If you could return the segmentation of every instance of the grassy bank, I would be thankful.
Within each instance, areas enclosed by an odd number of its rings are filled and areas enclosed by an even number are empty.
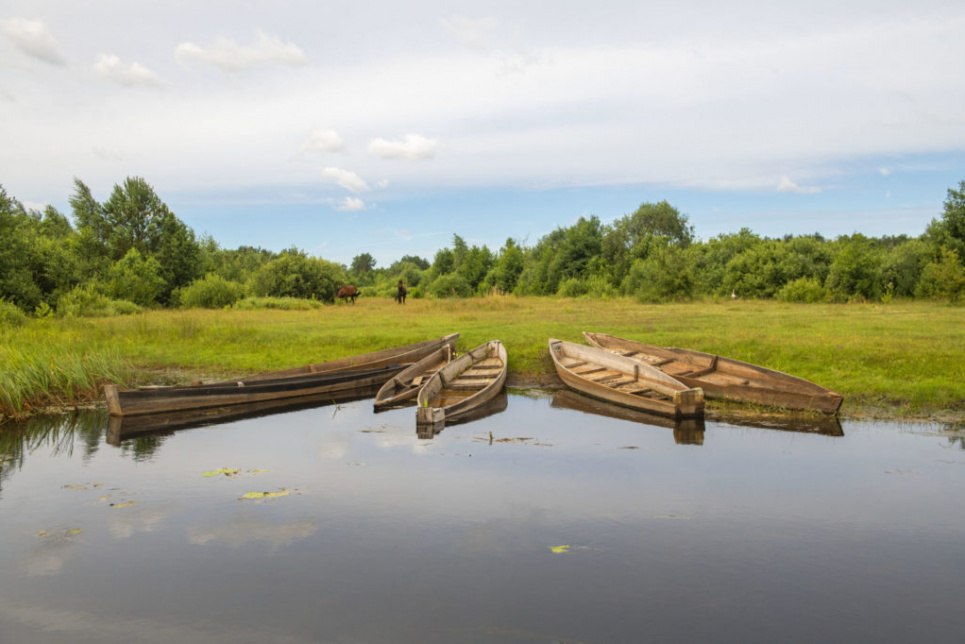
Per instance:
[[[545,346],[549,337],[581,341],[581,330],[596,330],[667,345],[686,347],[729,356],[794,374],[830,387],[845,396],[843,416],[960,419],[965,417],[965,332],[961,308],[921,302],[857,305],[797,305],[759,301],[649,305],[621,299],[611,301],[540,298],[496,297],[464,300],[411,300],[404,308],[390,300],[362,299],[355,305],[327,306],[313,311],[241,310],[157,311],[134,316],[84,320],[37,320],[18,328],[0,328],[0,411],[9,417],[43,405],[75,402],[99,396],[98,386],[112,380],[131,385],[250,373],[347,356],[459,331],[461,351],[494,337],[502,340],[509,352],[510,384],[553,383],[557,382]]]

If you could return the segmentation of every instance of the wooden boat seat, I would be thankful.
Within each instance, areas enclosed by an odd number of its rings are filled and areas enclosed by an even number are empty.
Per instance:
[[[456,391],[463,390],[481,390],[497,379],[495,378],[488,378],[484,379],[480,378],[473,378],[465,379],[461,377],[448,385],[447,389]]]
[[[585,361],[576,360],[568,363],[565,362],[561,363],[565,368],[572,370],[579,367],[583,366],[587,364]]]
[[[590,365],[590,368],[581,370],[573,370],[574,373],[581,376],[585,376],[602,371],[605,371],[605,368],[597,365]]]

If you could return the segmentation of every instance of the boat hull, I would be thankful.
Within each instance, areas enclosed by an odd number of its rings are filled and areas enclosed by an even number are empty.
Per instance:
[[[554,339],[549,339],[549,350],[559,377],[570,388],[595,398],[638,410],[673,418],[694,418],[704,416],[704,396],[701,389],[689,387],[657,369],[597,348]]]
[[[504,347],[497,339],[476,347],[450,362],[431,377],[418,394],[416,415],[417,425],[438,425],[467,415],[496,397],[503,388],[506,379],[507,355]]]
[[[657,346],[604,334],[584,332],[584,336],[590,345],[626,356],[643,364],[653,365],[688,386],[702,388],[708,398],[756,404],[794,410],[813,411],[829,414],[836,413],[844,400],[841,395],[814,383],[785,373],[729,358],[692,350]]]

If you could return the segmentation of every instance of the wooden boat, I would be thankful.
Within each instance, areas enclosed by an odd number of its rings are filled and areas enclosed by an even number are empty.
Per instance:
[[[110,414],[114,416],[130,416],[249,404],[277,400],[294,399],[322,394],[336,395],[379,386],[406,367],[401,364],[362,370],[315,374],[307,376],[222,383],[176,387],[148,387],[121,392],[116,385],[105,385],[105,393]]]
[[[263,373],[241,379],[208,384],[174,387],[145,387],[123,392],[115,385],[105,385],[105,394],[110,414],[116,416],[149,414],[290,399],[321,394],[341,394],[380,386],[410,364],[446,346],[454,346],[459,337],[457,333],[436,339],[351,357],[289,369]]]
[[[702,388],[707,397],[798,410],[811,410],[834,415],[844,401],[841,395],[814,383],[788,374],[732,359],[692,350],[650,345],[605,334],[584,332],[584,336],[589,344],[655,367],[688,386]]]
[[[380,409],[412,401],[416,398],[420,390],[433,374],[451,361],[453,353],[452,346],[447,344],[408,367],[388,380],[377,393],[373,404],[376,409]]]
[[[278,415],[341,404],[371,398],[376,392],[377,386],[364,389],[354,389],[345,393],[323,394],[287,399],[168,412],[137,415],[109,416],[105,442],[118,447],[124,440],[144,436],[166,436],[182,430],[226,424],[248,419]]]
[[[565,384],[576,391],[610,402],[639,410],[675,418],[702,417],[704,409],[704,395],[700,388],[690,388],[656,368],[597,348],[554,339],[549,339],[549,350],[558,374]]]
[[[417,425],[434,425],[465,416],[494,398],[502,389],[505,383],[507,370],[507,356],[505,348],[498,340],[492,340],[477,347],[458,357],[432,375],[417,396]]]

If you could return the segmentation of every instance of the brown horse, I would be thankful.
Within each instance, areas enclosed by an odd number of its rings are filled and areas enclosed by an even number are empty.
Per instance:
[[[396,301],[401,304],[405,304],[405,301],[407,293],[407,290],[403,283],[401,279],[398,284],[398,288],[397,292]]]
[[[338,290],[336,297],[344,301],[350,299],[352,304],[355,304],[356,299],[359,295],[358,289],[353,285],[345,285]]]

